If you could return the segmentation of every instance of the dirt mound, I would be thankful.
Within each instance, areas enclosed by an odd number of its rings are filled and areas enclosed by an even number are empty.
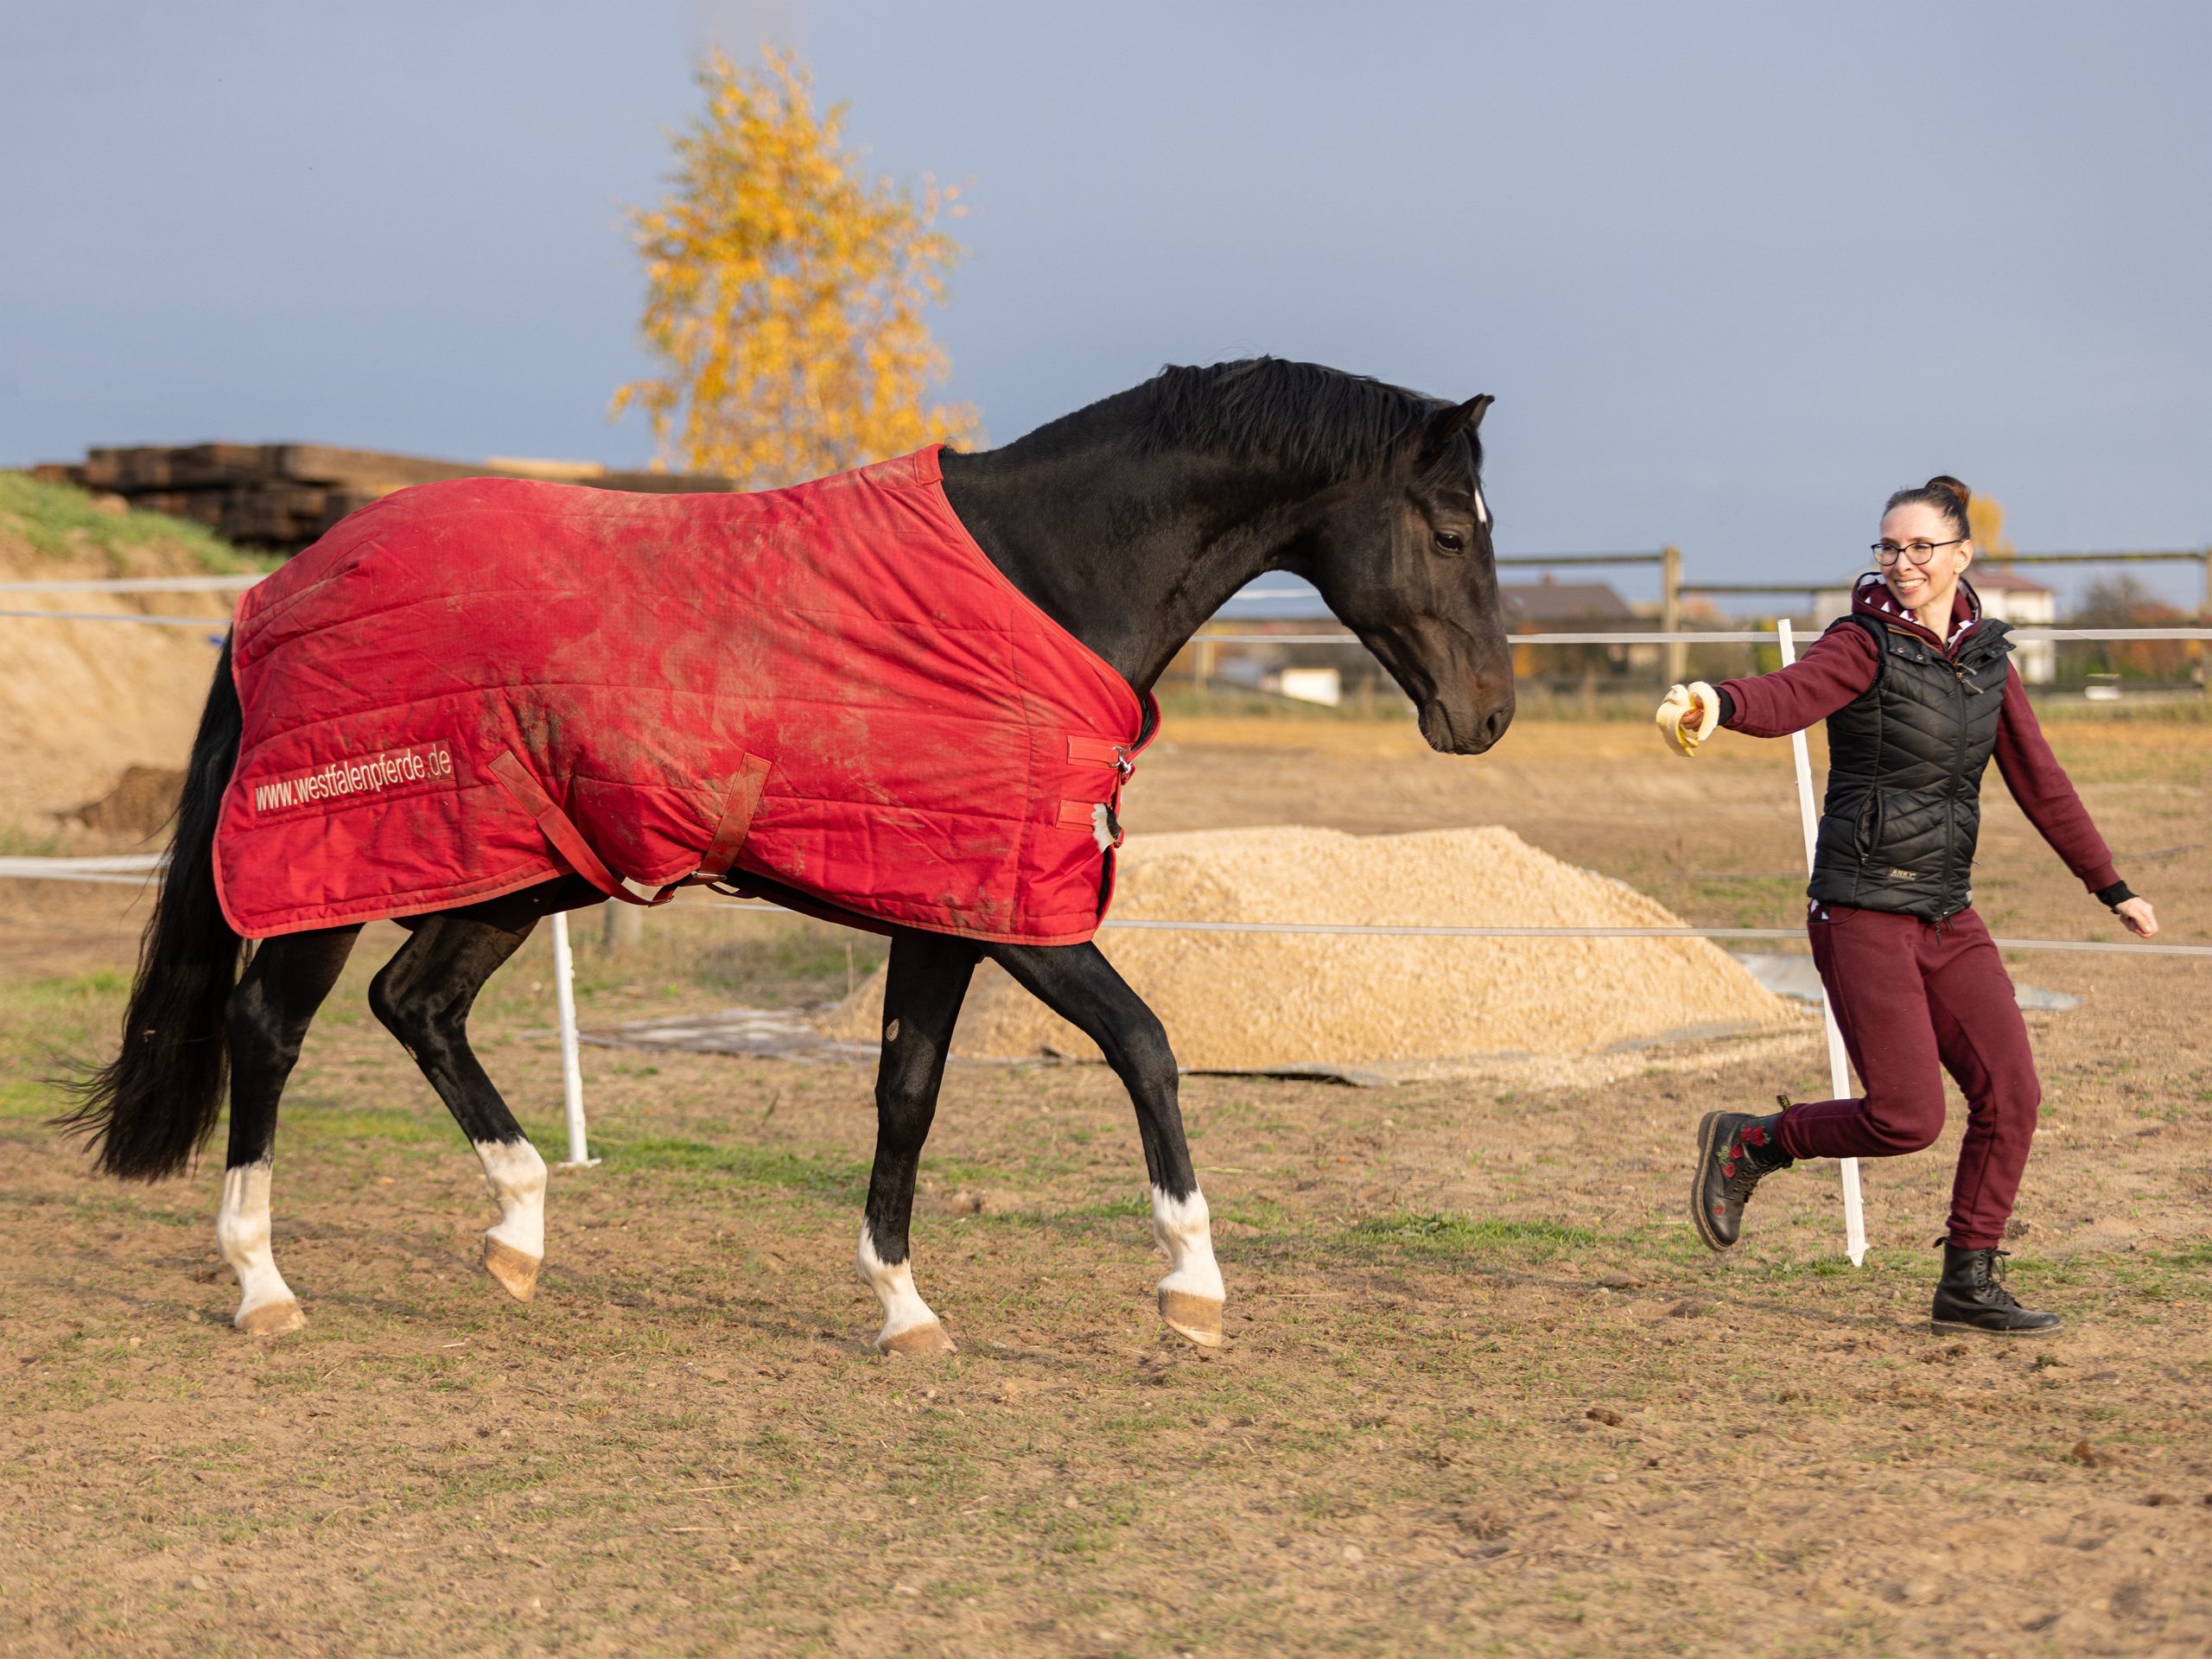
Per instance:
[[[0,618],[0,832],[39,840],[82,823],[74,814],[116,790],[127,769],[180,767],[187,755],[215,664],[221,628]],[[257,568],[201,530],[152,514],[116,512],[79,490],[0,473],[0,580],[14,582],[247,573]],[[236,597],[227,594],[162,594],[12,593],[0,594],[0,609],[224,618]],[[134,821],[92,828],[143,836],[150,827]]]
[[[187,772],[186,768],[133,766],[126,767],[115,787],[105,795],[62,816],[102,833],[147,837],[162,830],[177,810]]]
[[[1251,1070],[1499,1057],[1590,1055],[1662,1039],[1798,1026],[1803,1019],[1708,941],[1695,939],[1496,939],[1204,933],[1108,929],[1098,936],[1103,950],[1164,1020],[1181,1064],[1203,1070]],[[1131,838],[1123,849],[1116,918],[1461,925],[1681,926],[1681,918],[1627,886],[1555,859],[1499,826],[1370,837],[1314,828],[1283,827]],[[954,1036],[954,1053],[968,1057],[1096,1056],[1096,1047],[988,964],[978,975]],[[829,1033],[844,1040],[872,1041],[880,1028],[883,977],[880,971],[827,1018]]]

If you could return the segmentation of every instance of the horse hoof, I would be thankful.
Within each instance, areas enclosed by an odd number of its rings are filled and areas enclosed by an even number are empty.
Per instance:
[[[910,1326],[893,1335],[878,1338],[874,1346],[881,1352],[924,1357],[950,1354],[957,1351],[940,1321],[932,1319],[925,1323]]]
[[[288,1299],[262,1304],[250,1310],[242,1310],[235,1318],[233,1323],[236,1329],[254,1336],[275,1336],[302,1329],[307,1322],[296,1300]]]
[[[1161,1288],[1157,1294],[1162,1320],[1174,1332],[1202,1347],[1217,1347],[1223,1345],[1223,1302],[1182,1291]]]
[[[485,1242],[484,1262],[487,1272],[517,1300],[526,1302],[533,1300],[543,1258],[528,1255],[499,1241],[487,1236]]]

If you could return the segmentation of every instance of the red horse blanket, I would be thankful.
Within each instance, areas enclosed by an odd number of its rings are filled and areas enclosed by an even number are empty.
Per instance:
[[[945,500],[936,448],[791,488],[753,494],[655,496],[489,478],[407,488],[359,510],[243,597],[233,632],[233,669],[245,726],[213,854],[225,914],[248,938],[436,911],[577,873],[614,895],[748,871],[884,922],[990,941],[1057,945],[1090,938],[1109,899],[1118,791],[1155,714],[1116,671],[1024,598],[975,544]]]

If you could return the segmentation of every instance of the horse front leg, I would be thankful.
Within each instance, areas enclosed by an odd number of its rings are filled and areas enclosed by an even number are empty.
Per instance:
[[[1160,1314],[1172,1330],[1198,1344],[1211,1347],[1221,1344],[1225,1291],[1211,1244],[1210,1213],[1192,1170],[1178,1099],[1178,1069],[1164,1027],[1148,1006],[1133,991],[1094,944],[1066,946],[990,946],[989,954],[1021,985],[1094,1040],[1130,1093],[1147,1168],[1154,1232],[1173,1268],[1156,1287]]]
[[[976,945],[944,936],[902,931],[894,938],[887,974],[883,1035],[876,1090],[879,1133],[857,1255],[859,1275],[876,1293],[886,1319],[874,1344],[880,1351],[921,1354],[952,1352],[953,1344],[913,1283],[908,1232],[919,1160],[933,1116],[953,1030],[979,954]]]

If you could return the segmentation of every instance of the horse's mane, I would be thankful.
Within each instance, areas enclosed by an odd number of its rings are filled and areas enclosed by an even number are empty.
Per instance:
[[[1151,407],[1141,430],[1141,442],[1148,451],[1189,447],[1246,461],[1276,463],[1335,480],[1378,474],[1400,457],[1421,425],[1442,406],[1440,401],[1393,385],[1317,365],[1262,356],[1203,366],[1168,365],[1137,391],[1151,393]]]

